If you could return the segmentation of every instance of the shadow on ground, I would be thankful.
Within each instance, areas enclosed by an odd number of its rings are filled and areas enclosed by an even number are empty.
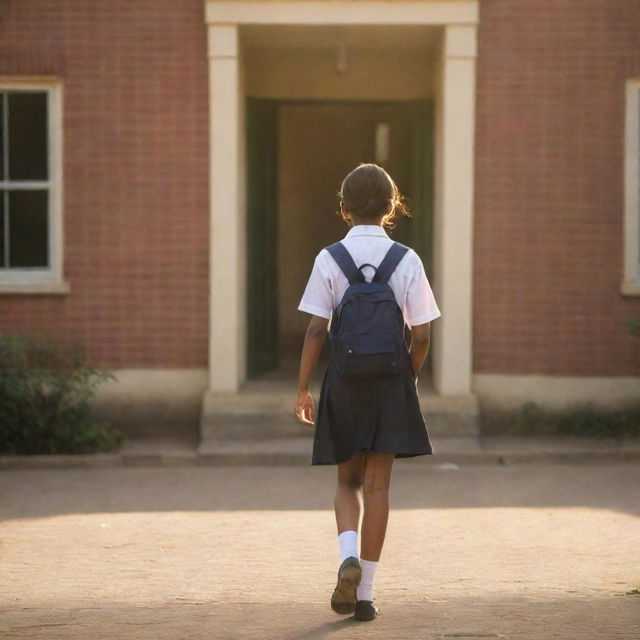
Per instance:
[[[76,513],[195,511],[332,510],[335,479],[335,467],[213,467],[127,468],[117,467],[89,469],[7,470],[0,472],[0,519],[29,518]],[[640,467],[632,463],[596,466],[553,465],[473,466],[450,469],[422,464],[415,460],[395,462],[390,502],[393,509],[442,509],[504,507],[582,507],[607,509],[639,516]]]

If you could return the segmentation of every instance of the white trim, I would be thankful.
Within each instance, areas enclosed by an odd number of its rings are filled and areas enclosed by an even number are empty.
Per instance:
[[[475,73],[476,28],[446,25],[444,34],[442,56],[440,61],[436,111],[434,239],[434,292],[442,313],[442,321],[434,325],[433,380],[436,391],[441,394],[469,394],[471,390],[473,368],[472,357],[472,336],[473,220],[475,101],[476,96]]]
[[[362,25],[366,24],[409,25],[477,24],[479,19],[478,2],[461,0],[387,2],[373,1],[330,2],[324,1],[273,1],[269,2],[257,1],[209,0],[205,6],[205,19],[207,23],[267,24],[322,25]]]
[[[241,210],[243,199],[241,195],[241,91],[237,41],[238,43],[237,25],[210,25],[208,29],[210,85],[210,323],[209,357],[211,390],[228,391],[238,389],[244,378],[244,298],[245,283],[243,275],[246,248],[242,246],[244,241],[244,214]]]
[[[97,402],[112,401],[144,401],[161,402],[167,406],[187,400],[198,402],[207,385],[207,369],[197,368],[156,369],[152,368],[129,369],[128,368],[108,370],[116,379],[107,381],[96,389],[96,398]]]
[[[49,192],[49,209],[48,213],[49,229],[48,238],[50,268],[31,268],[0,270],[0,293],[16,293],[37,294],[68,293],[70,289],[69,284],[63,278],[63,160],[63,104],[61,79],[54,77],[31,77],[19,78],[8,76],[0,76],[0,91],[8,90],[47,91],[48,161],[49,175],[46,181],[20,181],[21,188],[47,188]],[[6,188],[14,184],[13,182],[0,182],[0,187]]]
[[[443,54],[446,59],[475,59],[477,56],[477,38],[476,34],[477,30],[475,26],[447,25],[443,45]]]
[[[623,295],[640,296],[640,79],[632,79],[627,81],[626,86],[625,148],[625,186],[624,209],[624,278],[620,288]]]
[[[236,25],[217,25],[214,27],[210,27],[208,31],[208,54],[209,58],[236,58],[239,52],[238,45],[238,29]]]
[[[592,402],[597,405],[618,408],[623,404],[637,402],[640,397],[640,377],[612,376],[608,377],[535,375],[492,374],[473,374],[473,388],[484,406],[495,408],[515,408],[527,402],[535,402],[548,408],[563,408],[579,403]]]

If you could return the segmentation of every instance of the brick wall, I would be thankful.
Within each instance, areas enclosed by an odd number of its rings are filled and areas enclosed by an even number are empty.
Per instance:
[[[0,74],[59,74],[64,80],[64,177],[65,277],[71,284],[71,295],[0,295],[0,331],[29,327],[51,329],[84,342],[94,363],[114,367],[207,367],[208,328],[208,94],[206,40],[202,0],[92,0],[6,0],[0,3]],[[640,313],[640,299],[622,297],[623,118],[625,78],[640,74],[640,6],[632,0],[483,0],[479,36],[474,291],[474,368],[476,372],[529,373],[573,375],[631,375],[640,373],[640,345],[625,329],[629,318]]]
[[[624,80],[640,73],[640,4],[632,0],[487,0],[480,3],[476,156],[474,302],[474,368],[476,372],[573,375],[636,375],[640,373],[640,343],[625,330],[629,318],[640,313],[640,298],[623,297],[619,291],[623,273],[623,202]]]
[[[58,74],[63,80],[64,126],[64,274],[72,289],[69,295],[0,295],[0,331],[43,328],[83,342],[94,364],[113,367],[207,367],[208,355],[208,95],[206,39],[202,0],[11,0],[0,3],[0,75]]]

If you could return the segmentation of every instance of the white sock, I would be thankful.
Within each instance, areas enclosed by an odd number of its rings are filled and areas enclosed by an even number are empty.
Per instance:
[[[368,561],[360,558],[360,563],[362,571],[362,575],[361,580],[357,588],[357,600],[364,600],[373,601],[373,594],[372,590],[375,573],[379,563],[376,561]]]
[[[347,558],[351,556],[358,558],[359,554],[358,552],[357,531],[348,530],[343,532],[338,535],[338,540],[340,548],[340,564]]]

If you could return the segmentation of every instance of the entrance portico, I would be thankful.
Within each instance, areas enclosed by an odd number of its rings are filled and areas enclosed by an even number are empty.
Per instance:
[[[419,25],[437,28],[441,31],[435,90],[435,194],[433,228],[433,279],[431,283],[442,313],[432,330],[433,382],[436,394],[463,396],[471,393],[472,353],[472,274],[473,162],[477,2],[454,1],[368,2],[243,2],[210,0],[205,4],[209,46],[210,128],[210,294],[209,394],[235,393],[246,380],[247,241],[246,236],[245,79],[241,30],[250,26],[252,31],[275,25],[298,26],[302,25],[360,27],[383,26],[392,31]]]

